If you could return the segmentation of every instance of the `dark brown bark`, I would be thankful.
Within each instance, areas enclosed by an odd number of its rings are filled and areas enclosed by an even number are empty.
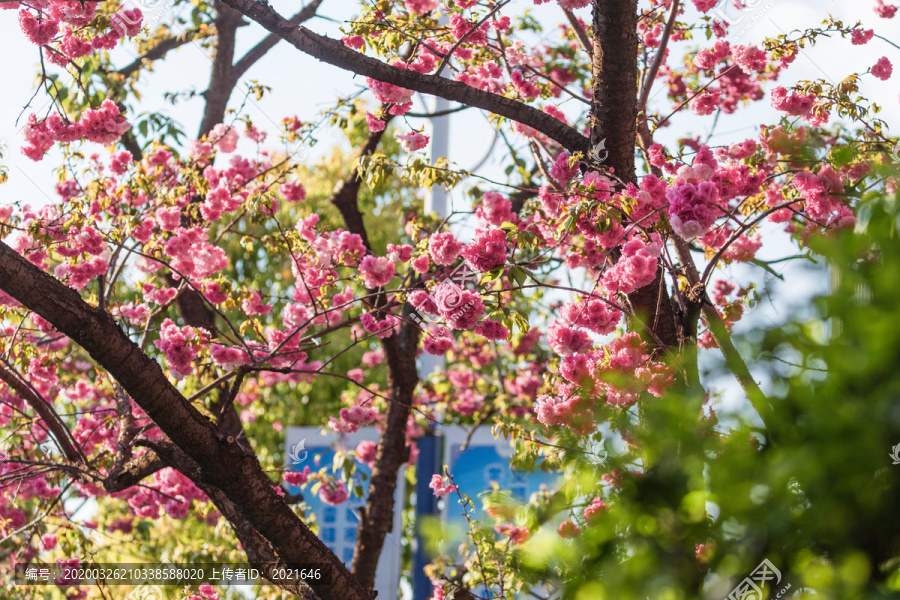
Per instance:
[[[274,33],[266,37],[244,55],[234,66],[232,76],[235,81],[244,75],[246,71],[260,59],[282,39]],[[319,6],[322,4],[323,0],[313,0],[301,10],[289,19],[290,22],[298,25],[314,17]]]
[[[663,268],[660,264],[657,269],[656,276],[652,283],[631,293],[628,297],[634,311],[632,326],[638,331],[645,331],[651,342],[657,349],[662,351],[673,348],[677,348],[679,344],[678,331],[676,327],[675,315],[665,281]]]
[[[608,156],[603,164],[612,170],[619,179],[625,182],[636,182],[635,153],[637,138],[638,70],[637,0],[594,0],[593,13],[593,40],[591,128],[591,146],[604,142]],[[654,345],[661,350],[678,346],[678,338],[674,313],[666,286],[663,267],[659,265],[654,282],[628,295],[635,313],[633,324],[645,330]]]
[[[221,490],[259,534],[266,539],[278,556],[290,563],[328,563],[336,576],[334,585],[313,587],[322,600],[371,599],[372,593],[355,579],[332,552],[317,538],[273,489],[272,483],[262,469],[255,456],[244,452],[234,439],[222,435],[211,422],[187,401],[166,377],[159,365],[149,357],[123,332],[109,313],[87,304],[79,294],[30,263],[4,243],[0,242],[0,288],[28,308],[38,314],[88,352],[96,362],[110,373],[122,387],[180,450],[197,463],[196,472],[186,473],[189,478]]]
[[[348,231],[355,233],[361,237],[365,247],[371,252],[371,247],[363,220],[363,216],[359,209],[358,202],[358,194],[362,184],[358,168],[354,167],[351,172],[345,179],[338,182],[332,194],[331,201],[340,212]],[[360,156],[365,157],[371,156],[379,144],[386,129],[370,133],[362,146]],[[387,117],[385,125],[389,124],[391,117]]]
[[[605,140],[605,147],[609,154],[603,165],[614,169],[616,175],[625,182],[635,181],[636,107],[638,83],[638,69],[637,0],[594,0],[593,21],[592,99],[590,125],[591,131],[590,140],[592,147]]]
[[[398,473],[402,465],[407,462],[409,453],[406,444],[406,426],[418,380],[415,358],[418,344],[419,329],[409,318],[412,308],[407,304],[402,308],[405,318],[397,333],[382,340],[388,371],[388,405],[385,417],[386,426],[377,446],[375,462],[372,469],[366,508],[361,514],[351,571],[364,586],[373,587],[378,563],[386,535],[392,529],[394,513],[394,495]],[[354,168],[347,178],[337,183],[331,199],[341,214],[348,230],[361,236],[367,250],[372,250],[358,202],[358,196],[362,183],[358,169]],[[370,133],[361,149],[361,156],[370,156],[376,149],[384,133],[383,131]],[[370,297],[366,302],[374,309],[385,305],[388,297],[382,293]],[[371,294],[377,290],[367,290]]]
[[[342,42],[316,34],[303,27],[298,27],[280,15],[267,4],[250,0],[221,0],[305,53],[324,62],[352,72],[423,93],[434,95],[475,107],[518,121],[544,133],[571,151],[586,150],[588,140],[576,130],[546,113],[517,101],[477,89],[463,83],[449,80],[440,76],[426,75],[392,66],[346,47]]]
[[[144,54],[116,72],[122,76],[127,77],[133,74],[139,70],[147,63],[164,58],[168,52],[199,39],[206,37],[211,34],[203,32],[202,34],[200,29],[193,29],[163,40]]]
[[[220,490],[201,481],[193,481],[209,498],[230,523],[246,554],[250,565],[257,568],[272,582],[272,570],[279,564],[284,564],[268,543],[245,517],[239,507]],[[171,466],[184,473],[192,473],[198,471],[198,465],[170,442],[148,442],[159,454],[163,455]],[[279,581],[278,585],[301,598],[314,600],[318,597],[311,587],[301,582],[289,584]]]
[[[155,452],[149,451],[125,464],[120,470],[111,472],[100,485],[108,494],[128,489],[150,475],[155,473],[165,467],[166,465]],[[95,481],[91,483],[98,484]]]
[[[376,569],[386,535],[392,528],[394,512],[394,493],[400,467],[408,461],[409,453],[406,443],[406,427],[418,379],[415,360],[419,335],[418,327],[408,320],[412,309],[407,303],[404,307],[404,323],[397,334],[383,340],[383,346],[388,367],[388,386],[390,402],[385,415],[386,428],[378,443],[375,463],[372,470],[367,505],[358,531],[351,571],[365,587],[374,586]]]

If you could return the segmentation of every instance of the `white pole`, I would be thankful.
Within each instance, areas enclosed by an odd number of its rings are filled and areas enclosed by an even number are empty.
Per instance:
[[[432,128],[430,161],[433,166],[439,158],[448,156],[449,150],[449,115],[431,117]],[[434,185],[426,196],[425,207],[425,213],[434,213],[442,219],[450,215],[450,210],[447,192],[439,185]],[[437,113],[449,110],[449,101],[440,97],[434,97],[432,113]]]

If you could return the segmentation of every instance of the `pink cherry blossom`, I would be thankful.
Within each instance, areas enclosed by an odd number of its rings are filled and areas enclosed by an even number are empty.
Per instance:
[[[428,353],[433,355],[442,356],[453,347],[454,341],[452,336],[447,328],[438,328],[436,331],[427,333],[424,337],[423,342],[423,349]]]
[[[325,503],[329,505],[338,505],[344,503],[349,497],[345,484],[341,481],[329,478],[323,481],[318,493],[320,499]]]
[[[257,291],[252,291],[249,297],[243,300],[241,307],[246,315],[267,315],[272,309],[272,305],[269,305],[262,302],[260,295]]]
[[[437,0],[404,0],[404,5],[408,11],[418,14],[423,14],[435,10],[438,4]]]
[[[395,265],[393,261],[387,257],[376,257],[368,254],[360,263],[359,269],[363,276],[364,283],[367,288],[372,289],[385,285],[395,276]]]
[[[571,303],[564,305],[560,311],[562,322],[569,327],[578,326],[584,327],[598,334],[603,335],[611,333],[621,319],[621,312],[600,299],[592,299],[585,302]]]
[[[692,0],[695,6],[699,11],[703,13],[707,12],[713,8],[718,4],[719,0]]]
[[[560,396],[538,395],[535,406],[537,420],[546,425],[564,427],[583,435],[589,434],[596,428],[590,410],[592,406],[591,401],[576,394],[568,394],[563,387]]]
[[[434,495],[439,498],[444,498],[449,494],[457,492],[457,486],[450,483],[448,478],[443,477],[438,474],[434,474],[429,485],[430,488],[434,490]]]
[[[430,261],[428,255],[422,255],[412,260],[411,266],[416,272],[421,274],[427,272],[430,267]]]
[[[570,167],[568,163],[569,155],[567,152],[561,152],[556,158],[550,169],[550,176],[558,182],[558,183],[563,184],[576,177],[579,173],[578,165]]]
[[[629,293],[652,282],[655,278],[660,250],[656,243],[649,244],[638,238],[634,238],[624,245],[619,261],[610,269],[604,273],[601,282],[605,290],[609,293]]]
[[[580,528],[571,521],[566,520],[558,528],[557,532],[560,537],[564,539],[573,539],[580,536],[582,532],[581,528]]]
[[[874,76],[884,81],[888,80],[892,74],[892,63],[885,57],[881,57],[872,68],[871,71]]]
[[[434,293],[434,298],[441,315],[451,329],[460,330],[466,330],[474,328],[484,311],[484,305],[480,295],[470,290],[465,290],[459,293],[447,287],[438,286]]]
[[[358,456],[357,460],[371,468],[374,465],[377,451],[377,444],[371,441],[363,440],[357,445],[356,452]]]
[[[302,472],[296,471],[285,471],[283,475],[283,480],[290,485],[295,486],[300,486],[306,484],[309,479],[310,473],[310,469],[307,465]]]
[[[428,244],[429,254],[436,265],[450,265],[454,263],[463,245],[462,243],[457,241],[451,232],[447,232],[434,234],[429,240]]]
[[[224,153],[230,153],[235,151],[239,138],[239,134],[236,129],[220,123],[215,126],[210,132],[208,137],[216,149]]]
[[[870,29],[866,30],[857,28],[851,31],[851,41],[853,45],[863,45],[870,41],[874,35],[874,30]]]
[[[717,207],[718,189],[712,182],[700,182],[699,184],[687,183],[667,190],[666,196],[669,201],[669,220],[674,231],[683,238],[688,239],[699,236],[708,231],[716,219],[724,213]]]
[[[894,17],[898,9],[897,7],[889,4],[888,5],[884,4],[883,0],[876,0],[876,5],[874,9],[878,16],[882,18],[889,19]]]
[[[463,248],[461,253],[468,266],[475,271],[486,272],[498,266],[505,264],[508,246],[505,231],[498,229],[492,229],[478,233],[474,241]]]
[[[498,227],[505,221],[510,221],[514,218],[511,209],[511,203],[509,199],[498,193],[489,191],[485,193],[482,199],[482,205],[476,209],[475,213],[481,220],[490,225]]]
[[[365,116],[368,128],[372,132],[376,132],[383,131],[386,126],[385,122],[377,117],[371,113],[367,112]]]
[[[303,201],[306,196],[306,191],[303,185],[298,181],[292,181],[290,182],[286,182],[279,186],[279,191],[286,201],[294,203]]]
[[[413,152],[421,149],[427,146],[430,138],[429,136],[419,132],[412,131],[406,134],[397,134],[396,139],[400,144],[402,148],[405,152]]]
[[[507,339],[511,332],[504,326],[500,322],[489,319],[485,319],[475,328],[474,332],[490,340],[496,340]]]
[[[593,344],[591,338],[583,331],[571,329],[556,319],[552,319],[548,328],[549,345],[555,352],[561,356],[566,356],[589,349]]]

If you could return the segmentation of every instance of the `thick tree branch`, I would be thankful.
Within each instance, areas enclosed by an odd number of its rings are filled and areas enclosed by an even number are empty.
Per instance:
[[[246,554],[250,565],[259,569],[271,581],[271,571],[279,563],[283,564],[268,542],[258,532],[246,518],[238,506],[221,491],[198,480],[193,481],[205,493],[230,523]],[[169,442],[151,442],[147,441],[146,445],[165,457],[166,463],[190,478],[198,471],[199,465]],[[316,600],[317,596],[309,586],[301,582],[287,583],[282,580],[274,583],[304,599]]]
[[[272,32],[250,50],[239,60],[234,65],[232,75],[235,81],[239,79],[258,61],[282,39]],[[319,6],[322,4],[323,0],[313,0],[302,9],[289,19],[290,22],[298,25],[314,17]]]
[[[101,481],[101,486],[106,492],[111,493],[125,490],[140,482],[144,478],[160,470],[166,466],[156,453],[152,451],[148,451],[116,470],[111,471],[109,475]]]
[[[186,31],[179,35],[165,39],[127,65],[114,72],[126,78],[127,77],[138,71],[145,62],[150,62],[164,58],[169,52],[189,43],[210,36],[211,32],[202,32],[199,28]]]
[[[208,88],[203,94],[206,104],[198,135],[198,138],[208,133],[218,124],[223,122],[228,103],[236,81],[232,74],[237,29],[242,25],[243,21],[240,13],[218,2],[215,21],[216,29],[216,49]]]
[[[609,154],[605,165],[614,169],[615,175],[626,183],[635,181],[635,169],[634,154],[636,142],[638,36],[637,31],[637,0],[594,0],[593,15],[593,43],[591,129],[590,144],[595,146],[604,139]]]
[[[272,483],[254,456],[243,451],[234,438],[222,435],[210,421],[188,402],[166,377],[158,363],[145,354],[121,329],[109,313],[87,304],[78,293],[30,263],[4,243],[0,242],[0,288],[28,308],[41,316],[83,348],[122,385],[124,389],[176,446],[197,463],[197,472],[192,475],[203,483],[220,489],[240,510],[244,516],[286,562],[295,563],[321,562],[330,564],[336,577],[332,586],[313,586],[322,600],[371,600],[372,592],[357,581],[336,557],[309,529],[274,490]]]
[[[593,55],[593,50],[592,43],[580,21],[578,19],[576,15],[567,9],[562,9],[575,34],[582,46],[588,54]]]
[[[442,77],[422,74],[392,66],[348,48],[339,41],[316,34],[303,27],[298,27],[280,15],[267,4],[250,0],[221,0],[226,4],[236,9],[305,53],[324,62],[352,72],[423,93],[437,96],[487,110],[495,114],[509,118],[529,126],[547,135],[571,151],[582,151],[587,149],[587,139],[576,130],[542,111],[517,101],[477,89],[460,82],[450,81]]]
[[[605,163],[623,183],[636,182],[634,153],[637,140],[637,57],[638,49],[637,24],[637,0],[595,0],[593,14],[593,73],[591,119],[591,144],[595,145],[605,140],[608,156]],[[677,347],[678,341],[674,312],[667,289],[663,269],[660,264],[653,283],[629,294],[629,299],[640,321],[650,334],[657,349],[662,350]]]
[[[409,459],[406,444],[406,427],[418,378],[415,361],[419,332],[418,328],[406,317],[396,334],[382,340],[388,371],[388,405],[385,417],[386,427],[378,442],[375,462],[372,469],[366,508],[361,514],[351,571],[365,587],[374,585],[376,569],[386,535],[392,529],[394,510],[394,494],[399,469]],[[362,183],[358,168],[354,168],[346,179],[336,185],[331,200],[340,212],[349,231],[361,236],[368,251],[372,250],[358,202],[358,195]],[[373,155],[384,134],[384,130],[369,134],[361,149],[361,157]],[[387,295],[369,289],[370,296],[366,301],[371,308],[385,307]],[[405,303],[402,310],[409,316],[412,307]]]

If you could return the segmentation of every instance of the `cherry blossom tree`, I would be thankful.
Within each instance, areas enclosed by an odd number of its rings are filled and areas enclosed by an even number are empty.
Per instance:
[[[459,502],[471,527],[462,556],[437,556],[428,570],[438,598],[535,591],[540,597],[701,596],[715,578],[743,577],[766,556],[780,555],[785,573],[805,574],[827,562],[840,596],[896,578],[896,519],[874,532],[898,486],[889,484],[856,515],[844,514],[852,533],[819,538],[808,528],[831,502],[820,488],[833,470],[797,472],[812,406],[759,385],[760,348],[780,349],[769,340],[740,350],[733,329],[757,300],[757,283],[738,285],[725,275],[728,265],[749,264],[761,280],[781,260],[841,253],[826,245],[895,216],[873,199],[896,199],[897,139],[859,87],[871,78],[891,84],[895,7],[877,0],[859,24],[832,19],[751,45],[730,41],[727,13],[717,0],[534,0],[559,6],[557,23],[541,23],[506,0],[384,0],[355,3],[340,40],[317,34],[309,23],[326,0],[314,0],[290,17],[257,0],[177,0],[154,21],[126,2],[2,1],[5,17],[19,19],[21,46],[41,57],[37,94],[52,101],[45,114],[26,111],[23,154],[38,162],[54,147],[63,155],[53,201],[0,203],[0,423],[5,444],[0,466],[0,530],[5,564],[50,558],[90,561],[96,555],[146,558],[138,533],[172,556],[228,557],[258,565],[328,563],[334,570],[333,584],[297,581],[264,588],[258,597],[372,598],[376,565],[394,519],[396,480],[415,464],[417,437],[439,424],[487,427],[513,445],[516,468],[563,471],[566,483],[522,503],[498,491],[482,499],[492,524],[469,518],[476,501],[459,491],[450,472],[423,475],[444,502]],[[260,83],[241,90],[238,81],[278,43],[362,79],[366,87],[316,115],[286,115],[277,132],[252,123],[240,99],[279,92]],[[503,144],[500,178],[469,173],[445,159],[426,160],[428,114],[412,110],[416,93],[437,96],[484,113]],[[196,135],[164,115],[142,112],[140,84],[156,61],[171,61],[191,42],[209,49],[213,57]],[[283,426],[300,422],[347,434],[374,423],[381,438],[346,453],[343,474],[282,469]],[[348,568],[321,542],[304,504],[285,485],[297,486],[334,506],[366,491],[353,561]],[[845,79],[789,82],[792,65],[803,51],[826,37],[871,49],[868,64],[846,66]],[[760,104],[776,111],[752,136],[714,145],[693,136],[690,123],[714,123]],[[701,355],[723,363],[745,403],[731,427],[720,426],[712,403],[720,390],[702,370]],[[466,195],[472,209],[444,218],[425,212],[422,192],[437,186]],[[312,147],[325,126],[342,132],[352,147],[313,160],[275,149]],[[67,500],[95,499],[99,513],[87,524],[72,523]],[[790,242],[785,258],[757,258],[777,227]],[[240,57],[236,39],[251,22],[268,32]],[[418,376],[417,355],[444,356],[445,367],[427,378]],[[356,463],[372,467],[366,490],[354,489]],[[831,433],[858,435],[865,427],[849,419]],[[120,66],[115,49],[136,48],[140,58]],[[776,547],[790,530],[808,550]],[[68,598],[101,597],[95,588],[75,587]],[[778,471],[751,489],[754,468]],[[884,454],[873,439],[864,443],[864,457]],[[666,130],[678,125],[686,136],[671,144]],[[82,533],[85,527],[104,531],[108,543]],[[300,63],[284,66],[286,76],[302,76]],[[778,458],[793,461],[794,473],[778,470]],[[156,527],[184,540],[167,544]],[[807,351],[812,341],[781,340]],[[845,315],[850,340],[859,323]],[[193,598],[218,596],[206,585]],[[474,224],[471,237],[455,226]]]

